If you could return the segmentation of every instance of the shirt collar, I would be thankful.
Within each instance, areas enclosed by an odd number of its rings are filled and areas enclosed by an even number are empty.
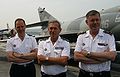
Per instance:
[[[18,32],[15,36],[16,39],[20,38],[18,36]],[[25,36],[25,38],[28,38],[29,37],[26,33]]]
[[[61,42],[61,40],[62,40],[60,36],[59,36],[56,42]],[[46,42],[51,42],[50,38],[51,40],[51,37],[49,37],[47,41],[46,39]]]
[[[105,30],[100,29],[98,34],[97,35],[101,37],[103,37],[103,31]],[[89,29],[86,33],[85,37],[87,37],[91,36],[90,31]]]

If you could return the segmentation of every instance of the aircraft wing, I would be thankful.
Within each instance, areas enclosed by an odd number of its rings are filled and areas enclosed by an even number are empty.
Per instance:
[[[27,28],[39,26],[43,27],[40,29],[45,29],[47,27],[48,21],[42,21],[44,22],[40,22],[29,24],[28,23]]]
[[[0,32],[9,31],[9,29],[3,29],[1,30],[0,31]]]

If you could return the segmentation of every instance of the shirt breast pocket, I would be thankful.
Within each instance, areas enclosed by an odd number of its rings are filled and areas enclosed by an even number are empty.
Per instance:
[[[55,49],[54,52],[55,57],[60,57],[62,53],[62,49]]]
[[[97,50],[99,51],[103,51],[107,50],[108,46],[108,44],[104,43],[98,43]]]

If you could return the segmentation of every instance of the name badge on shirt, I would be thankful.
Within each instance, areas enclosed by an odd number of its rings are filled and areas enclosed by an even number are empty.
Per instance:
[[[60,57],[63,49],[65,48],[63,47],[55,47],[54,53],[54,57]]]
[[[65,48],[63,47],[55,47],[56,50],[63,50]]]
[[[103,43],[98,43],[99,46],[107,46],[109,44]]]

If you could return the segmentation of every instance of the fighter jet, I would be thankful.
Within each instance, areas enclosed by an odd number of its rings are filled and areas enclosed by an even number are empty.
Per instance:
[[[100,10],[101,16],[101,28],[111,32],[113,33],[115,37],[117,50],[120,51],[120,6],[117,6],[115,7],[104,10],[103,8],[101,12]],[[85,22],[85,16],[81,17],[80,17],[72,21],[67,22],[63,22],[61,23],[62,29],[61,33],[60,34],[61,37],[66,40],[70,42],[71,43],[75,43],[77,39],[79,33],[83,32],[84,31],[88,30],[87,24]],[[55,18],[46,11],[44,7],[43,9],[39,7],[38,10],[39,15],[40,19],[41,22],[34,23],[32,24],[28,24],[27,26],[27,30],[26,32],[31,35],[34,35],[36,37],[37,41],[40,40],[42,40],[48,38],[49,36],[47,29],[48,24],[47,26],[47,24],[49,20],[58,20]],[[37,29],[34,28],[37,27]],[[40,30],[37,30],[38,29]]]
[[[120,66],[119,68],[120,60],[120,6],[115,6],[117,7],[113,7],[105,10],[103,8],[100,12],[101,14],[101,28],[108,31],[112,32],[114,34],[116,43],[117,53],[118,53],[114,62],[112,62],[112,70],[119,71],[120,71]],[[78,66],[78,62],[74,61],[73,56],[74,47],[78,36],[79,34],[80,33],[88,30],[87,24],[85,22],[85,16],[81,17],[80,17],[72,21],[65,22],[61,22],[62,32],[60,34],[61,37],[66,40],[70,42],[71,44],[71,57],[69,61],[68,60],[68,65],[77,66]],[[40,18],[40,22],[35,23],[31,24],[29,24],[28,23],[26,32],[31,35],[34,35],[37,41],[39,40],[43,40],[49,37],[48,30],[47,32],[48,21],[51,20],[58,20],[55,18],[46,11],[44,7],[43,9],[39,7],[38,10],[39,16]],[[38,27],[40,28],[37,28]],[[36,34],[38,35],[35,35]]]
[[[8,39],[10,35],[9,34],[9,33],[11,29],[9,27],[7,23],[7,28],[3,29],[0,30],[0,42],[6,42],[7,40],[5,39]]]

